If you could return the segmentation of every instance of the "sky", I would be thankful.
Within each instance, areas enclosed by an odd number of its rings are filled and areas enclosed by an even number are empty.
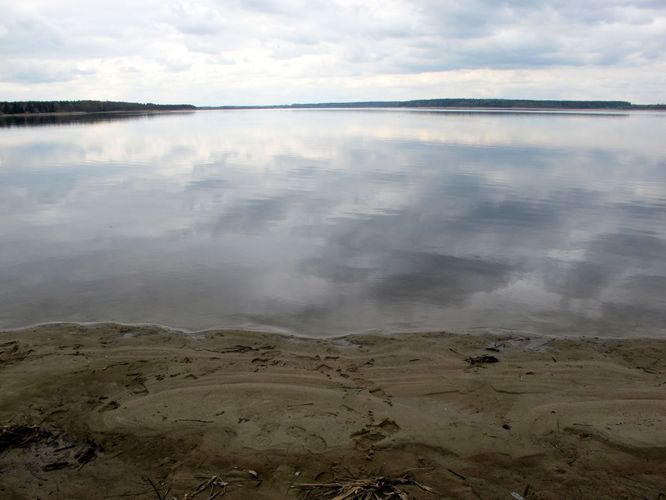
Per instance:
[[[237,105],[374,100],[406,100],[444,97],[621,100],[637,103],[666,103],[666,0],[505,0],[197,0],[0,0],[0,100],[91,99],[205,105]]]

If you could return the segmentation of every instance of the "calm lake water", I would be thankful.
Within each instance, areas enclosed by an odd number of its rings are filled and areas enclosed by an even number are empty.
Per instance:
[[[358,110],[266,110],[258,111],[220,111],[99,119],[0,120],[0,327],[9,328],[50,321],[89,321],[154,322],[190,330],[221,326],[267,327],[318,336],[368,330],[509,329],[558,334],[666,336],[666,113],[591,114]]]

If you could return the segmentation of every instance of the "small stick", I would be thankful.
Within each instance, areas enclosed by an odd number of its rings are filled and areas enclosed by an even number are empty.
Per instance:
[[[165,500],[165,499],[160,493],[153,481],[148,477],[143,478],[148,482],[154,491],[157,496],[158,500]]]
[[[342,483],[301,483],[299,484],[293,485],[293,487],[298,488],[310,489],[311,488],[337,488],[342,487]]]
[[[458,473],[452,469],[448,468],[447,470],[454,475],[458,477],[463,480],[466,480],[466,477]]]

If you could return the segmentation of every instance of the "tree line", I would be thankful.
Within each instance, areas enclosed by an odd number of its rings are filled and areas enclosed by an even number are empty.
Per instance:
[[[443,98],[439,99],[433,99],[402,101],[377,101],[334,103],[304,104],[295,104],[287,107],[307,108],[344,107],[403,107],[418,108],[422,107],[443,108],[467,108],[536,109],[632,109],[632,104],[627,101],[595,101],[551,100],[503,99],[480,99],[458,98]]]
[[[77,101],[26,101],[0,102],[0,114],[6,114],[10,115],[17,114],[62,113],[93,113],[108,112],[131,111],[160,111],[193,110],[197,108],[195,106],[186,104],[178,104],[168,105],[149,103],[137,103],[110,101],[79,100]]]
[[[216,106],[198,107],[187,104],[162,104],[88,100],[66,101],[28,101],[0,102],[0,115],[38,114],[51,113],[94,113],[132,111],[167,111],[209,109],[262,109],[317,108],[461,108],[494,109],[574,109],[601,110],[605,109],[618,110],[666,110],[666,104],[635,105],[627,101],[598,101],[501,99],[439,98],[435,99],[395,101],[334,102],[260,106]]]

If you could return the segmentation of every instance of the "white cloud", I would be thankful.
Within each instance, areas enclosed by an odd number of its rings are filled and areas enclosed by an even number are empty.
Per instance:
[[[0,0],[0,93],[4,99],[31,99],[90,98],[204,104],[260,104],[317,101],[446,97],[501,97],[627,99],[637,102],[666,102],[666,19],[666,3],[659,1],[624,1],[608,0],[570,1],[472,0],[465,2],[386,0],[311,0],[206,0],[85,2],[81,0]]]

